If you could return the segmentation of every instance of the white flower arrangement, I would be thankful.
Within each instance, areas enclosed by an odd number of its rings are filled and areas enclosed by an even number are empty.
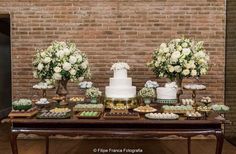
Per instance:
[[[176,83],[177,82],[168,82],[170,83],[166,83],[165,86],[167,88],[177,88],[178,87]]]
[[[79,84],[80,88],[84,89],[88,89],[92,87],[93,83],[92,82],[84,81],[85,82],[80,82]]]
[[[155,95],[155,90],[152,88],[145,87],[143,88],[139,91],[138,95],[144,98],[153,98],[157,95]]]
[[[155,81],[148,80],[145,84],[145,87],[150,88],[155,88],[159,87],[159,84]]]
[[[90,76],[90,72],[88,60],[85,54],[78,50],[75,44],[74,43],[64,42],[53,42],[47,49],[43,50],[37,50],[37,53],[33,61],[33,65],[35,69],[33,73],[34,77],[43,80],[47,79],[51,79],[55,81],[64,80],[68,80],[75,81],[81,79],[81,77],[88,77]]]
[[[18,99],[20,100],[13,101],[12,104],[14,106],[25,106],[32,105],[32,101],[29,99]]]
[[[119,70],[124,69],[129,70],[130,68],[128,64],[124,62],[117,62],[119,63],[114,63],[111,68],[111,70]]]
[[[168,43],[162,43],[159,48],[154,51],[152,61],[148,63],[148,65],[158,77],[166,77],[172,80],[176,78],[177,77],[183,79],[181,78],[188,77],[199,77],[199,76],[207,74],[207,73],[209,66],[209,56],[207,55],[203,46],[203,41],[197,42],[193,40],[183,38],[181,39],[174,39],[172,40]]]
[[[92,87],[86,90],[86,96],[92,98],[96,98],[102,95],[102,93],[99,89],[99,88]]]

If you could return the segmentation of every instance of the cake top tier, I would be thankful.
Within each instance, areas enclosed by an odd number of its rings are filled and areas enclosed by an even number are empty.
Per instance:
[[[130,68],[128,64],[124,62],[116,62],[118,63],[114,63],[111,68],[111,70],[115,71],[116,70],[125,70],[123,69],[128,70],[130,69]]]

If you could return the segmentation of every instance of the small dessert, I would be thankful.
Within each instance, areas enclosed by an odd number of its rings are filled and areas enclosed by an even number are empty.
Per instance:
[[[210,97],[202,97],[201,102],[204,103],[211,103],[212,101]]]
[[[60,101],[65,99],[65,96],[56,96],[52,97],[53,100]]]
[[[185,90],[186,89],[193,90],[202,90],[206,89],[206,86],[205,85],[197,84],[186,84],[188,85],[184,85]]]
[[[50,103],[47,99],[48,98],[42,98],[34,104],[39,105],[46,105]]]
[[[171,106],[166,105],[162,106],[163,111],[166,113],[167,112],[168,113],[172,113],[183,114],[187,112],[194,111],[193,107],[190,105],[181,105]]]
[[[179,115],[172,113],[147,113],[149,114],[145,114],[145,117],[149,119],[164,120],[174,120],[179,118]]]
[[[28,110],[32,108],[32,101],[29,99],[20,99],[12,102],[12,106],[13,110],[27,111]]]
[[[155,112],[158,110],[154,108],[149,106],[140,106],[138,107],[132,110],[135,110],[133,111],[144,113]]]
[[[227,106],[223,104],[215,104],[211,106],[213,111],[218,112],[225,112],[229,111],[230,108]]]
[[[55,113],[67,113],[71,111],[71,109],[67,108],[53,108],[55,109],[51,109],[50,112]]]
[[[182,104],[185,105],[194,105],[194,100],[190,99],[182,99]]]

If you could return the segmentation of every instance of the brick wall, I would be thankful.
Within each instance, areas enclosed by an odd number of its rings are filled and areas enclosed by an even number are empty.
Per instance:
[[[225,9],[225,0],[159,0],[149,0],[145,1],[141,0],[130,1],[126,0],[82,0],[74,2],[73,0],[35,0],[18,2],[17,0],[1,0],[0,5],[0,13],[10,13],[12,24],[12,65],[13,87],[13,98],[31,96],[34,92],[31,87],[38,81],[32,78],[32,58],[35,53],[35,48],[45,48],[54,40],[69,40],[75,42],[81,50],[87,53],[93,74],[92,81],[103,90],[106,85],[108,85],[108,80],[112,73],[109,69],[112,63],[119,61],[125,61],[129,63],[132,68],[128,75],[133,78],[133,84],[140,89],[147,79],[156,79],[152,72],[145,66],[146,62],[150,59],[153,49],[157,47],[163,42],[169,41],[172,38],[184,36],[205,41],[205,45],[212,59],[211,63],[212,67],[208,75],[201,78],[201,82],[205,84],[209,87],[205,94],[209,95],[219,102],[223,102],[224,94],[224,61]],[[75,84],[70,84],[69,89],[72,95],[79,94],[80,92]],[[158,82],[163,82],[164,80],[157,79]],[[193,82],[191,78],[188,82]],[[54,94],[53,90],[50,95]]]
[[[232,121],[232,125],[226,125],[225,129],[225,133],[228,139],[230,139],[235,144],[236,142],[236,138],[235,140],[236,134],[236,107],[235,101],[236,97],[236,84],[235,80],[236,76],[236,52],[235,54],[236,48],[236,19],[235,21],[236,15],[236,1],[234,0],[228,0],[227,3],[227,28],[226,57],[226,75],[225,80],[226,78],[225,89],[225,100],[226,104],[230,106],[231,108],[230,112],[225,116]],[[234,137],[234,140],[231,139],[230,138]]]

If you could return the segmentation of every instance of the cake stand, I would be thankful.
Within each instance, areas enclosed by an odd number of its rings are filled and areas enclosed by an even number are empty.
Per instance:
[[[197,91],[201,91],[206,90],[206,86],[198,84],[193,84],[189,85],[185,85],[184,88],[185,90],[189,90],[192,91],[192,101],[193,99],[195,106],[197,101],[196,100]],[[194,88],[198,86],[199,86],[199,88]]]

